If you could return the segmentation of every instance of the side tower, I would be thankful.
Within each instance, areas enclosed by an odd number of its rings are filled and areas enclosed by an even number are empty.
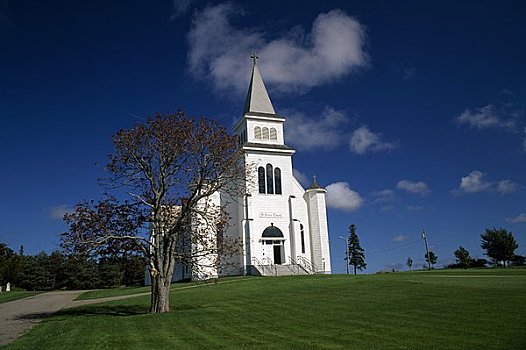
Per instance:
[[[284,129],[285,118],[276,113],[270,99],[256,62],[257,57],[253,55],[253,68],[242,117],[236,125],[234,132],[239,136],[240,146],[244,152],[245,166],[253,171],[253,176],[247,178],[244,198],[238,200],[239,206],[236,214],[240,237],[243,243],[243,253],[240,261],[244,274],[281,274],[330,272],[330,260],[325,203],[325,190],[320,189],[307,194],[301,185],[293,176],[292,159],[295,150],[285,144]],[[316,241],[316,254],[312,253]]]
[[[329,245],[328,228],[325,195],[327,191],[318,184],[315,176],[312,185],[307,189],[304,196],[307,203],[310,227],[311,251],[311,258],[318,271],[329,272],[331,271],[331,266]]]

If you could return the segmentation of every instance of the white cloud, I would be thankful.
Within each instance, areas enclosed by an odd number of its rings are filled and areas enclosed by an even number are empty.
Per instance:
[[[332,208],[341,209],[348,211],[353,211],[361,207],[364,201],[360,195],[356,192],[352,190],[347,182],[338,182],[330,184],[326,187],[327,193],[327,206]]]
[[[512,131],[516,129],[516,124],[515,120],[508,117],[503,111],[499,110],[491,104],[489,104],[474,111],[467,109],[462,114],[455,118],[458,125],[465,125],[478,130],[493,128],[500,128]]]
[[[366,153],[371,152],[388,151],[396,148],[396,145],[381,140],[382,135],[378,133],[374,133],[369,130],[367,126],[362,126],[353,132],[349,141],[350,150],[355,153],[362,155]]]
[[[460,188],[459,189],[463,192],[467,193],[471,193],[482,192],[488,190],[492,187],[492,183],[485,180],[486,174],[478,170],[474,170],[467,176],[461,178]]]
[[[515,192],[520,188],[520,185],[511,181],[507,179],[498,181],[498,182],[486,180],[487,174],[477,170],[473,170],[470,174],[466,176],[461,178],[461,182],[458,190],[454,191],[456,193],[468,193],[489,192],[496,191],[502,194],[507,194]]]
[[[407,208],[407,210],[412,211],[418,211],[423,210],[423,207],[422,206],[410,205]]]
[[[193,0],[173,0],[173,9],[172,13],[170,17],[170,21],[172,21],[185,14],[186,14]]]
[[[522,213],[517,216],[512,218],[508,218],[507,221],[511,223],[526,223],[526,213]]]
[[[409,237],[406,235],[401,234],[396,236],[392,239],[392,241],[397,242],[401,242],[406,241]]]
[[[309,182],[309,180],[307,176],[305,174],[298,170],[294,168],[293,169],[293,175],[304,187],[308,186]]]
[[[65,204],[60,204],[49,208],[49,218],[53,220],[62,220],[65,214],[74,211],[74,208]]]
[[[497,185],[497,191],[501,193],[502,194],[507,194],[515,192],[519,189],[519,185],[515,183],[510,180],[501,180]]]
[[[308,117],[304,114],[300,112],[292,110],[287,111],[288,116],[286,126],[287,137],[286,142],[304,150],[310,151],[317,149],[331,150],[339,146],[344,141],[344,127],[348,124],[349,119],[344,112],[335,109],[329,106],[326,106],[319,117]]]
[[[344,111],[338,110],[330,106],[326,106],[318,116],[308,116],[303,113],[293,109],[285,110],[284,113],[287,117],[286,129],[287,135],[286,143],[290,144],[305,151],[322,150],[328,151],[336,148],[348,141],[352,152],[362,155],[366,153],[391,150],[397,147],[395,144],[382,141],[382,135],[378,133],[373,133],[364,125],[350,134],[346,130],[347,125],[350,123],[350,119]]]
[[[261,59],[258,63],[267,83],[277,90],[288,92],[303,92],[309,89],[338,79],[356,70],[368,66],[368,57],[364,47],[366,40],[365,29],[358,21],[341,10],[337,9],[319,15],[313,22],[311,32],[307,34],[301,27],[294,27],[280,37],[271,37],[269,33],[257,28],[238,28],[232,25],[230,20],[245,13],[232,3],[224,3],[214,6],[210,6],[197,13],[193,19],[191,29],[188,35],[189,49],[188,60],[190,73],[195,77],[211,81],[217,90],[242,92],[246,91],[250,67],[249,54],[256,51]]]
[[[373,192],[373,197],[374,195],[375,199],[373,202],[374,204],[379,203],[387,203],[394,202],[395,200],[395,193],[393,190],[389,189],[385,189],[385,190]]]
[[[401,190],[404,190],[411,193],[423,195],[426,195],[430,193],[430,191],[426,183],[422,181],[415,182],[407,180],[400,180],[397,184],[397,188]]]

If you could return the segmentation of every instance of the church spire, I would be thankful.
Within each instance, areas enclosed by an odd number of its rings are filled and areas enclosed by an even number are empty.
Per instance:
[[[253,60],[253,66],[251,79],[245,103],[244,114],[253,112],[260,113],[270,114],[274,115],[275,112],[266,89],[257,65],[257,61],[258,57],[255,53],[250,56]]]

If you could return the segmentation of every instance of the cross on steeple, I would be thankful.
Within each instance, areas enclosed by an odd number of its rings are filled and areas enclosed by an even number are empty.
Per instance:
[[[252,58],[254,66],[255,64],[256,66],[256,62],[259,57],[255,54],[257,53],[252,53],[250,57]]]
[[[319,189],[323,188],[317,183],[317,176],[313,176],[313,181],[311,185],[310,185],[308,189]]]
[[[250,112],[263,113],[271,115],[275,115],[275,112],[262,79],[259,69],[257,65],[257,61],[258,57],[254,51],[250,56],[253,61],[252,71],[252,75],[247,94],[244,111],[245,114]]]

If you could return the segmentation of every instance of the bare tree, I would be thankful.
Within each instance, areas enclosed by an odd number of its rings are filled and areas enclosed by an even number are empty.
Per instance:
[[[118,131],[113,137],[114,151],[109,157],[109,164],[105,167],[110,175],[104,179],[104,187],[113,194],[96,203],[83,202],[77,205],[74,212],[65,215],[65,221],[69,224],[70,230],[62,235],[62,246],[69,250],[104,254],[109,249],[133,250],[142,252],[148,260],[152,294],[150,312],[160,313],[169,311],[169,289],[176,262],[184,263],[194,271],[218,266],[221,262],[220,256],[237,253],[238,241],[226,238],[222,234],[228,223],[224,200],[220,202],[212,200],[218,193],[227,194],[234,198],[242,192],[246,176],[242,153],[237,145],[237,137],[228,135],[227,130],[216,122],[204,118],[198,119],[187,117],[183,111],[170,115],[157,115],[131,129]]]

